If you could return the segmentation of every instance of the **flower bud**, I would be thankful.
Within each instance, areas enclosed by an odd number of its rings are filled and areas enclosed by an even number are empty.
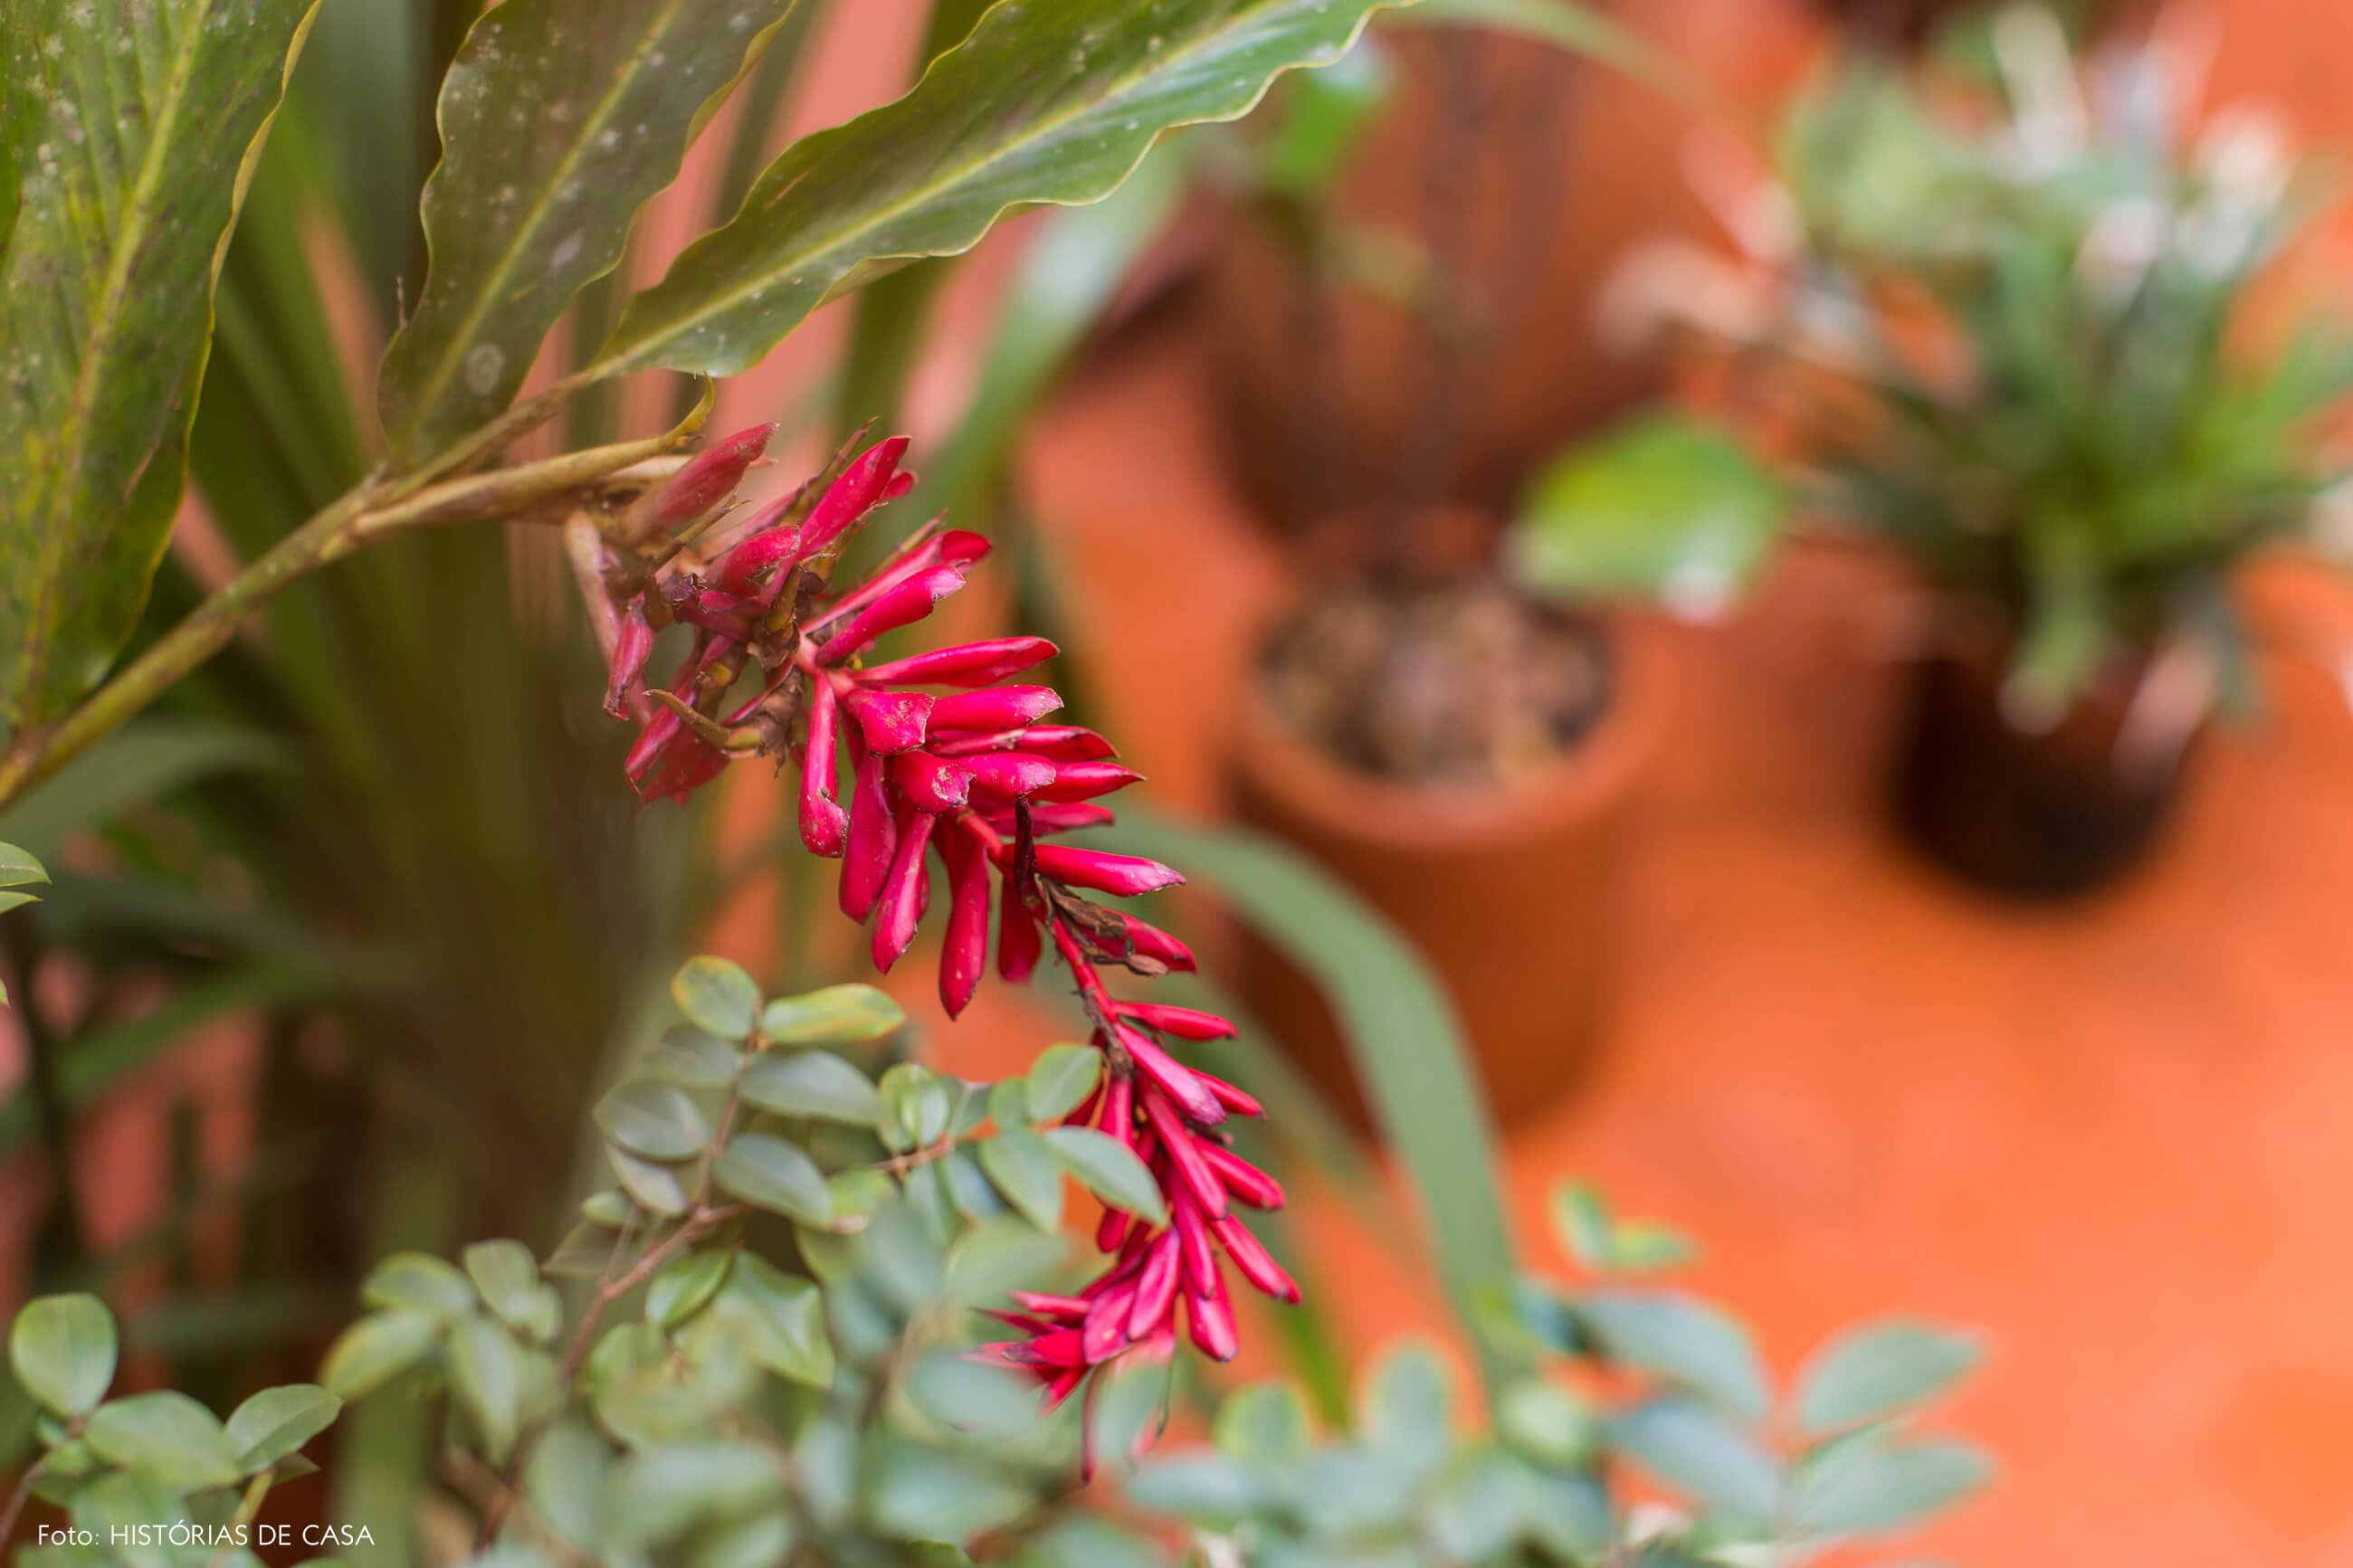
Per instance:
[[[1057,766],[1044,759],[1018,752],[984,752],[961,759],[970,772],[976,788],[1009,799],[1031,795],[1054,780]],[[947,747],[941,747],[942,754],[947,754]]]
[[[831,680],[821,672],[812,679],[810,707],[803,761],[798,825],[803,842],[811,853],[828,858],[843,854],[849,816],[835,799],[835,767],[837,699]]]
[[[1071,803],[1080,802],[1121,789],[1142,779],[1142,773],[1115,763],[1107,761],[1082,761],[1059,763],[1054,780],[1037,793],[1043,801]]]
[[[886,974],[913,940],[928,900],[929,881],[923,859],[938,818],[919,811],[904,827],[882,889],[871,944],[871,958],[877,968]]]
[[[1229,1208],[1226,1190],[1202,1156],[1198,1142],[1169,1099],[1156,1085],[1145,1088],[1141,1098],[1150,1124],[1168,1155],[1175,1172],[1205,1216],[1212,1220],[1224,1217]]]
[[[1229,1110],[1236,1114],[1252,1118],[1262,1117],[1263,1106],[1252,1096],[1235,1086],[1209,1073],[1196,1070],[1195,1075]]]
[[[1057,654],[1056,645],[1039,637],[1014,637],[951,647],[871,667],[861,671],[861,679],[881,685],[944,685],[972,689],[992,686]]]
[[[1132,1279],[1107,1288],[1092,1303],[1082,1331],[1082,1352],[1088,1363],[1092,1364],[1107,1360],[1128,1343],[1128,1323],[1138,1287]]]
[[[773,602],[783,581],[800,558],[798,528],[778,521],[793,502],[789,497],[760,508],[744,534],[714,563],[707,581],[718,591],[759,604],[763,608]]]
[[[1033,685],[999,686],[941,698],[934,706],[933,726],[938,730],[989,733],[1023,726],[1062,706],[1062,699],[1050,688]]]
[[[895,858],[898,843],[897,826],[884,786],[884,758],[870,752],[860,758],[856,770],[839,889],[839,908],[853,920],[863,921],[873,909]]]
[[[1208,1225],[1187,1194],[1181,1190],[1170,1194],[1170,1206],[1179,1241],[1180,1260],[1187,1289],[1197,1293],[1210,1291],[1218,1279],[1216,1252]]]
[[[1283,1207],[1286,1195],[1276,1179],[1220,1145],[1205,1140],[1201,1144],[1201,1154],[1232,1197],[1258,1208],[1270,1209]]]
[[[1016,1289],[1008,1293],[1011,1300],[1025,1311],[1045,1320],[1074,1324],[1082,1321],[1085,1315],[1089,1303],[1081,1298]]]
[[[1155,961],[1175,971],[1189,973],[1196,970],[1197,963],[1189,948],[1167,932],[1133,917],[1122,914],[1126,952]]]
[[[866,605],[820,649],[819,659],[829,665],[838,665],[881,635],[925,618],[938,600],[964,586],[965,575],[959,567],[942,565],[918,573]]]
[[[1256,1237],[1236,1218],[1229,1216],[1213,1221],[1211,1228],[1228,1254],[1250,1282],[1267,1295],[1289,1303],[1295,1303],[1301,1299],[1297,1284],[1271,1258]]]
[[[1221,1279],[1216,1279],[1210,1290],[1199,1293],[1187,1293],[1185,1298],[1190,1335],[1197,1347],[1219,1363],[1231,1360],[1239,1349],[1238,1334],[1230,1305]]]
[[[1123,1017],[1180,1038],[1200,1041],[1231,1037],[1238,1032],[1233,1023],[1219,1016],[1200,1010],[1178,1006],[1123,1001],[1115,1004],[1115,1009]]]
[[[1058,845],[1039,845],[1036,850],[1039,873],[1065,883],[1118,896],[1133,896],[1184,883],[1184,877],[1173,868],[1151,859]]]
[[[879,690],[861,686],[853,688],[841,700],[841,707],[859,726],[864,747],[871,752],[888,754],[912,750],[924,743],[934,699],[927,695],[912,692]]]
[[[641,686],[643,669],[653,647],[656,634],[646,616],[642,596],[631,599],[619,616],[604,708],[615,719],[628,718],[627,700]]]
[[[865,512],[912,488],[913,475],[899,473],[898,465],[910,442],[906,437],[893,437],[878,443],[860,454],[826,490],[799,532],[803,558],[820,554]]]
[[[1116,821],[1115,814],[1109,808],[1092,803],[1072,804],[1048,803],[1035,805],[1031,809],[1032,832],[1037,835],[1055,834],[1106,826]]]
[[[1172,1229],[1161,1233],[1145,1253],[1144,1266],[1138,1276],[1134,1300],[1126,1325],[1126,1335],[1132,1341],[1147,1338],[1166,1321],[1173,1310],[1181,1268],[1176,1233]]]
[[[939,841],[950,874],[951,905],[942,949],[939,974],[939,994],[949,1017],[958,1016],[974,996],[987,962],[989,912],[990,883],[987,858],[968,834],[951,826]]]
[[[776,427],[773,423],[754,426],[728,437],[698,454],[668,480],[635,502],[625,520],[621,535],[632,545],[675,531],[698,520],[733,493],[754,462],[759,458]]]
[[[920,750],[893,754],[889,760],[888,780],[894,794],[921,811],[937,816],[963,807],[968,796],[973,775],[959,764],[938,758]]]
[[[1010,984],[1024,984],[1034,972],[1042,953],[1042,936],[1038,922],[1022,900],[1016,879],[1008,875],[1001,879],[998,931],[998,971],[1001,978]]]
[[[1120,1026],[1115,1032],[1118,1042],[1147,1079],[1160,1087],[1192,1121],[1204,1125],[1213,1125],[1224,1121],[1225,1110],[1195,1073],[1164,1051],[1147,1037],[1135,1030]]]

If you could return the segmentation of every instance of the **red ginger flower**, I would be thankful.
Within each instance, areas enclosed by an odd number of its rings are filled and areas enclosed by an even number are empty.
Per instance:
[[[1215,1360],[1231,1359],[1239,1342],[1223,1264],[1276,1300],[1297,1301],[1298,1288],[1242,1223],[1236,1207],[1280,1207],[1280,1184],[1229,1151],[1219,1125],[1230,1115],[1259,1116],[1259,1102],[1233,1085],[1179,1062],[1161,1042],[1230,1037],[1231,1022],[1196,1009],[1113,999],[1100,972],[1107,964],[1150,975],[1195,967],[1190,952],[1172,935],[1082,896],[1080,889],[1124,897],[1182,883],[1176,871],[1150,859],[1039,842],[1046,836],[1114,820],[1095,800],[1138,780],[1093,731],[1042,721],[1062,704],[1049,687],[1008,682],[1057,653],[1042,637],[999,637],[861,667],[857,658],[878,637],[924,619],[990,548],[979,535],[926,525],[855,589],[824,598],[832,561],[862,519],[913,482],[898,466],[907,441],[878,443],[740,527],[706,563],[660,535],[607,537],[618,616],[607,709],[648,712],[627,770],[640,796],[685,798],[738,755],[790,755],[801,764],[798,829],[810,853],[843,860],[839,902],[849,916],[871,925],[873,962],[886,973],[909,948],[928,912],[931,857],[944,864],[949,898],[937,983],[951,1016],[969,1005],[987,965],[991,903],[997,909],[997,972],[1012,983],[1028,980],[1049,943],[1072,977],[1105,1060],[1102,1086],[1064,1124],[1095,1128],[1136,1153],[1164,1196],[1165,1220],[1107,1209],[1095,1237],[1111,1265],[1074,1297],[1017,1293],[1012,1310],[991,1314],[1022,1333],[976,1353],[1035,1375],[1056,1405],[1103,1365],[1130,1353],[1167,1354],[1178,1330]],[[765,442],[765,431],[729,438],[629,513],[683,530],[718,503],[709,470],[731,463],[739,477]],[[665,691],[646,693],[641,678],[655,628],[675,620],[695,627],[695,644]],[[732,689],[754,662],[765,676],[750,699],[730,705]],[[844,801],[838,758],[851,775]]]

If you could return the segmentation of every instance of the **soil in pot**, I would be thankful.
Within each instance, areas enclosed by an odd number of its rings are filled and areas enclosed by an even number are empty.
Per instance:
[[[1239,815],[1301,847],[1380,909],[1436,966],[1461,1014],[1499,1119],[1507,1125],[1536,1114],[1573,1087],[1592,1050],[1616,915],[1626,823],[1653,726],[1651,679],[1603,623],[1530,603],[1482,574],[1404,585],[1344,584],[1323,592],[1274,631],[1243,703],[1234,779]],[[1269,947],[1247,942],[1240,956],[1244,996],[1320,1088],[1362,1128],[1371,1124],[1344,1044],[1317,990]]]
[[[2001,710],[2002,663],[1995,658],[1946,655],[1926,660],[1917,670],[1909,725],[1894,781],[1897,818],[1911,840],[1936,861],[1978,887],[2021,899],[2050,900],[2082,896],[2111,885],[2144,862],[2174,807],[2189,752],[2179,749],[2159,763],[2127,767],[2120,759],[2119,741],[2139,670],[2119,670],[2076,702],[2055,726],[2034,733],[2015,728]]]

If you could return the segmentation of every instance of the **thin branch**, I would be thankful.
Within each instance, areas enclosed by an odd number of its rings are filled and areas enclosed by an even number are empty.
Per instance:
[[[369,477],[290,534],[214,595],[55,726],[25,726],[0,762],[0,805],[4,805],[124,722],[226,645],[246,616],[293,582],[364,545],[427,526],[491,520],[565,493],[680,446],[698,430],[710,407],[707,395],[687,420],[659,436],[434,484]],[[464,450],[490,449],[479,438]]]

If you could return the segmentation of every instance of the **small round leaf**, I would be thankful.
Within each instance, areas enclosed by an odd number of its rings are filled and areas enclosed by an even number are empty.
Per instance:
[[[672,998],[692,1024],[723,1039],[742,1040],[750,1035],[759,1016],[760,999],[757,986],[741,966],[723,958],[705,955],[691,959],[678,971],[671,983]]]
[[[85,1292],[37,1298],[19,1311],[9,1336],[10,1363],[21,1385],[45,1407],[65,1416],[82,1415],[96,1407],[114,1378],[118,1352],[116,1328],[111,1313],[100,1299]]]

